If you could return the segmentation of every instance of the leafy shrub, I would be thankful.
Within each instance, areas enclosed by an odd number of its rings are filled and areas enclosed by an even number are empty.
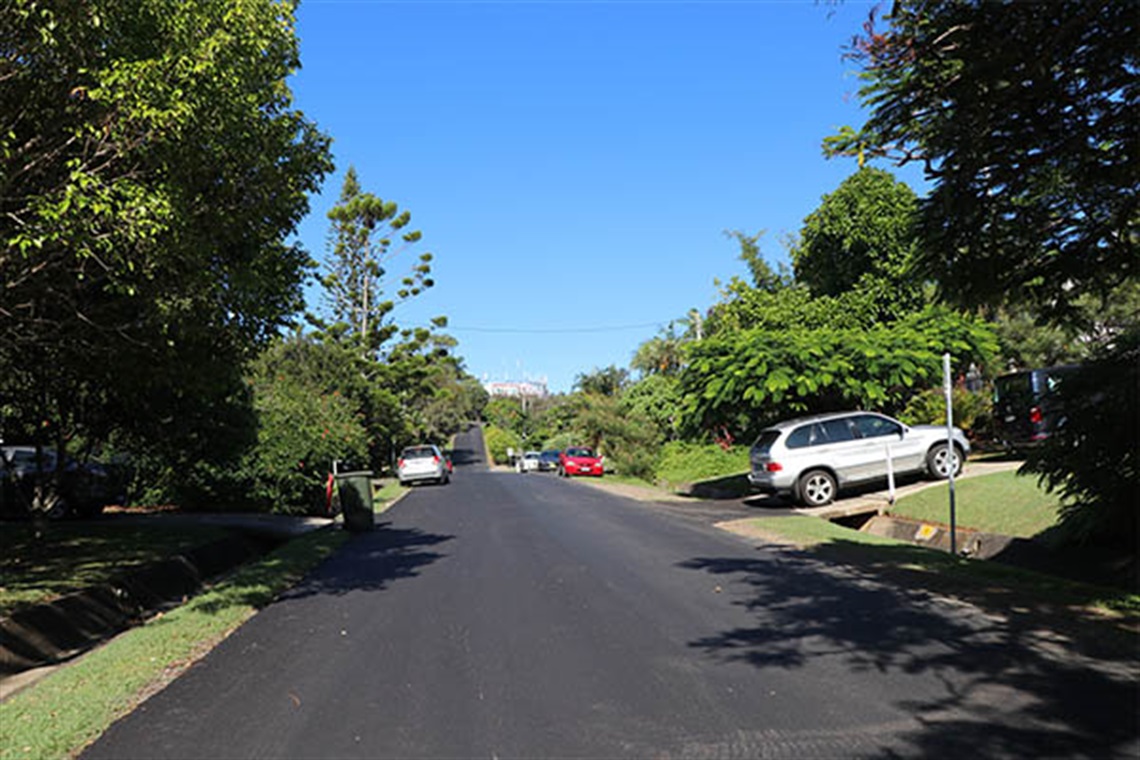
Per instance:
[[[741,473],[749,470],[749,445],[736,445],[726,450],[714,443],[702,444],[683,441],[672,441],[662,447],[654,475],[656,480],[672,485],[697,482]]]
[[[988,434],[992,417],[992,395],[987,392],[972,392],[960,387],[954,387],[951,392],[954,424],[967,432],[972,438]],[[944,392],[940,387],[924,391],[912,398],[899,416],[900,420],[909,425],[929,424],[944,425],[946,421],[946,405]]]
[[[507,451],[509,447],[517,451],[521,449],[521,442],[518,436],[512,432],[489,424],[484,430],[484,439],[488,455],[495,464],[505,464],[509,462]]]
[[[252,363],[249,381],[258,422],[256,443],[233,476],[242,478],[247,485],[246,498],[254,509],[284,513],[312,513],[324,510],[326,481],[333,460],[355,463],[368,463],[369,437],[358,402],[342,390],[342,376],[351,376],[347,355],[335,347],[296,340],[276,342]]]

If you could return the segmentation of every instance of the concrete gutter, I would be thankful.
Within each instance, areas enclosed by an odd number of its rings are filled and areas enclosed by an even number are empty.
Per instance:
[[[120,524],[187,524],[219,526],[231,530],[234,534],[195,548],[171,558],[125,572],[107,582],[46,603],[26,608],[0,620],[0,700],[5,699],[52,667],[71,660],[125,630],[140,623],[154,613],[183,603],[210,579],[243,564],[290,539],[334,524],[332,519],[278,515],[217,513],[211,514],[108,515],[100,520]]]

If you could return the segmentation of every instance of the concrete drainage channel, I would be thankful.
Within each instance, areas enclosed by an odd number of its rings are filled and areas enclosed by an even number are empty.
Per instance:
[[[871,512],[866,512],[829,519],[833,523],[869,534],[903,541],[947,552],[951,551],[950,529],[946,526],[890,516]],[[981,559],[991,559],[999,556],[1017,539],[1003,535],[986,533],[960,528],[955,531],[957,550],[960,555]]]
[[[53,601],[20,610],[8,617],[0,618],[0,687],[29,671],[66,662],[162,610],[175,606],[198,591],[206,581],[281,545],[287,537],[254,533],[236,533],[171,558],[127,572],[107,583],[77,592]],[[2,688],[0,692],[9,694],[9,688]]]

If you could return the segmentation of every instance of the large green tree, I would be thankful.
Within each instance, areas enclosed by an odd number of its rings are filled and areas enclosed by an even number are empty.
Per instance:
[[[292,105],[286,79],[300,66],[291,3],[257,0],[40,2],[12,0],[0,15],[0,394],[6,398],[3,434],[64,447],[80,440],[91,446],[117,432],[135,445],[164,445],[181,438],[181,452],[210,453],[212,406],[224,407],[240,399],[240,366],[300,307],[307,254],[287,240],[308,208],[307,196],[331,168],[328,139]]]
[[[834,297],[857,290],[870,294],[883,316],[897,315],[915,309],[922,300],[921,281],[914,271],[913,263],[918,249],[915,224],[918,201],[913,191],[887,171],[865,166],[843,181],[835,191],[824,196],[819,207],[805,219],[799,238],[791,250],[796,280],[809,288],[813,295]]]
[[[684,428],[691,436],[724,428],[739,438],[746,438],[767,423],[799,414],[860,408],[899,412],[915,393],[940,380],[941,355],[949,350],[957,367],[973,361],[986,365],[997,347],[991,330],[978,320],[940,307],[930,307],[892,322],[859,327],[836,326],[765,328],[723,332],[692,346],[682,380]]]
[[[863,70],[860,94],[871,115],[860,130],[849,129],[824,143],[830,153],[860,153],[868,149],[902,163],[921,160],[933,188],[921,204],[922,262],[948,299],[976,306],[1007,300],[1027,301],[1049,311],[1061,312],[1083,293],[1104,293],[1126,279],[1140,275],[1140,161],[1140,45],[1140,3],[1113,0],[1058,0],[1054,2],[984,2],[980,0],[896,0],[882,21],[872,17],[850,51]]]

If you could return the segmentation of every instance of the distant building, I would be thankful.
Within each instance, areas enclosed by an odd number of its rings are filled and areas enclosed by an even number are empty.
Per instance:
[[[490,396],[527,397],[537,397],[544,398],[549,395],[546,383],[537,381],[493,381],[484,383],[484,387]]]

